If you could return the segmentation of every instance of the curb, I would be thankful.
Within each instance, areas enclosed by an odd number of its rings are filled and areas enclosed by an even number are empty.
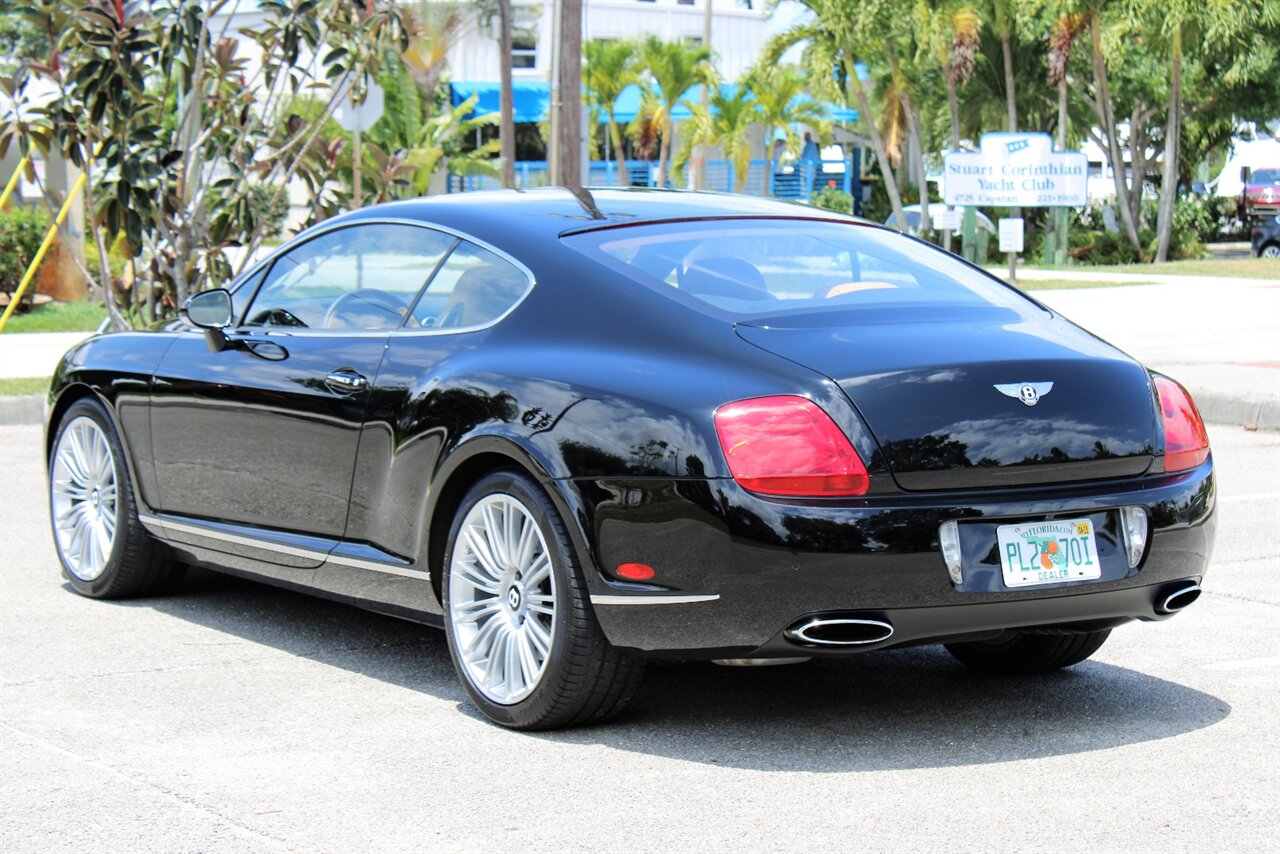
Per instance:
[[[45,396],[40,394],[8,395],[0,396],[0,425],[7,426],[15,425],[44,424],[44,414]]]
[[[1191,388],[1190,390],[1202,416],[1207,423],[1234,426],[1254,425],[1259,430],[1280,431],[1280,400],[1251,401]],[[12,395],[0,397],[0,425],[6,426],[44,423],[44,395]]]
[[[1272,400],[1259,402],[1201,391],[1189,388],[1204,421],[1212,424],[1238,426],[1253,425],[1257,430],[1280,431],[1280,401]]]

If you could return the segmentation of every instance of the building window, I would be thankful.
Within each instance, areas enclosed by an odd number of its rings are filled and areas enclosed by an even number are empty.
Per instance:
[[[537,47],[536,35],[530,32],[515,32],[512,37],[512,43],[511,60],[513,69],[532,69],[536,67]]]

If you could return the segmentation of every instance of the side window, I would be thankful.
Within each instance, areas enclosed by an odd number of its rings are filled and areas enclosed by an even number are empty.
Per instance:
[[[232,292],[232,317],[238,319],[244,316],[244,311],[269,269],[271,265],[266,265],[250,278],[246,280]]]
[[[334,230],[309,241],[277,259],[247,313],[244,325],[327,329],[391,329],[401,325],[411,303],[456,239],[440,232],[421,227],[395,224],[366,224]]]
[[[428,328],[467,328],[485,325],[499,318],[514,306],[529,288],[530,282],[526,274],[499,256],[473,244],[464,241],[459,243],[442,265],[415,307],[410,325]]]

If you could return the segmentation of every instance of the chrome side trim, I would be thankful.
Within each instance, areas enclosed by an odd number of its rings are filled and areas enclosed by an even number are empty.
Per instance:
[[[411,578],[426,579],[430,577],[429,570],[404,566],[404,567],[337,554],[330,553],[327,557],[326,564],[333,564],[379,572]]]
[[[328,555],[327,551],[287,545],[261,538],[230,533],[199,525],[173,521],[173,519],[156,519],[162,530],[188,534],[245,546],[267,550],[296,557],[319,560],[323,561]]]
[[[386,573],[406,577],[422,579],[430,578],[427,570],[378,562],[340,554],[335,554],[322,550],[282,544],[269,539],[231,533],[200,525],[147,515],[139,514],[138,519],[148,530],[162,534],[166,531],[174,531],[302,558],[318,560],[324,563]]]
[[[664,594],[592,594],[590,598],[593,605],[646,605],[689,604],[715,601],[720,598],[719,594],[676,594],[672,595]]]

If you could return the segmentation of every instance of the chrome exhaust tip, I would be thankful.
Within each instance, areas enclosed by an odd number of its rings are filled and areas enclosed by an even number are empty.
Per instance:
[[[1201,587],[1195,583],[1190,583],[1173,592],[1156,604],[1155,611],[1160,614],[1172,614],[1181,611],[1196,601],[1202,593]]]
[[[846,617],[813,617],[789,628],[784,633],[787,638],[798,643],[828,646],[856,646],[880,643],[890,638],[894,631],[892,624],[878,619]]]

